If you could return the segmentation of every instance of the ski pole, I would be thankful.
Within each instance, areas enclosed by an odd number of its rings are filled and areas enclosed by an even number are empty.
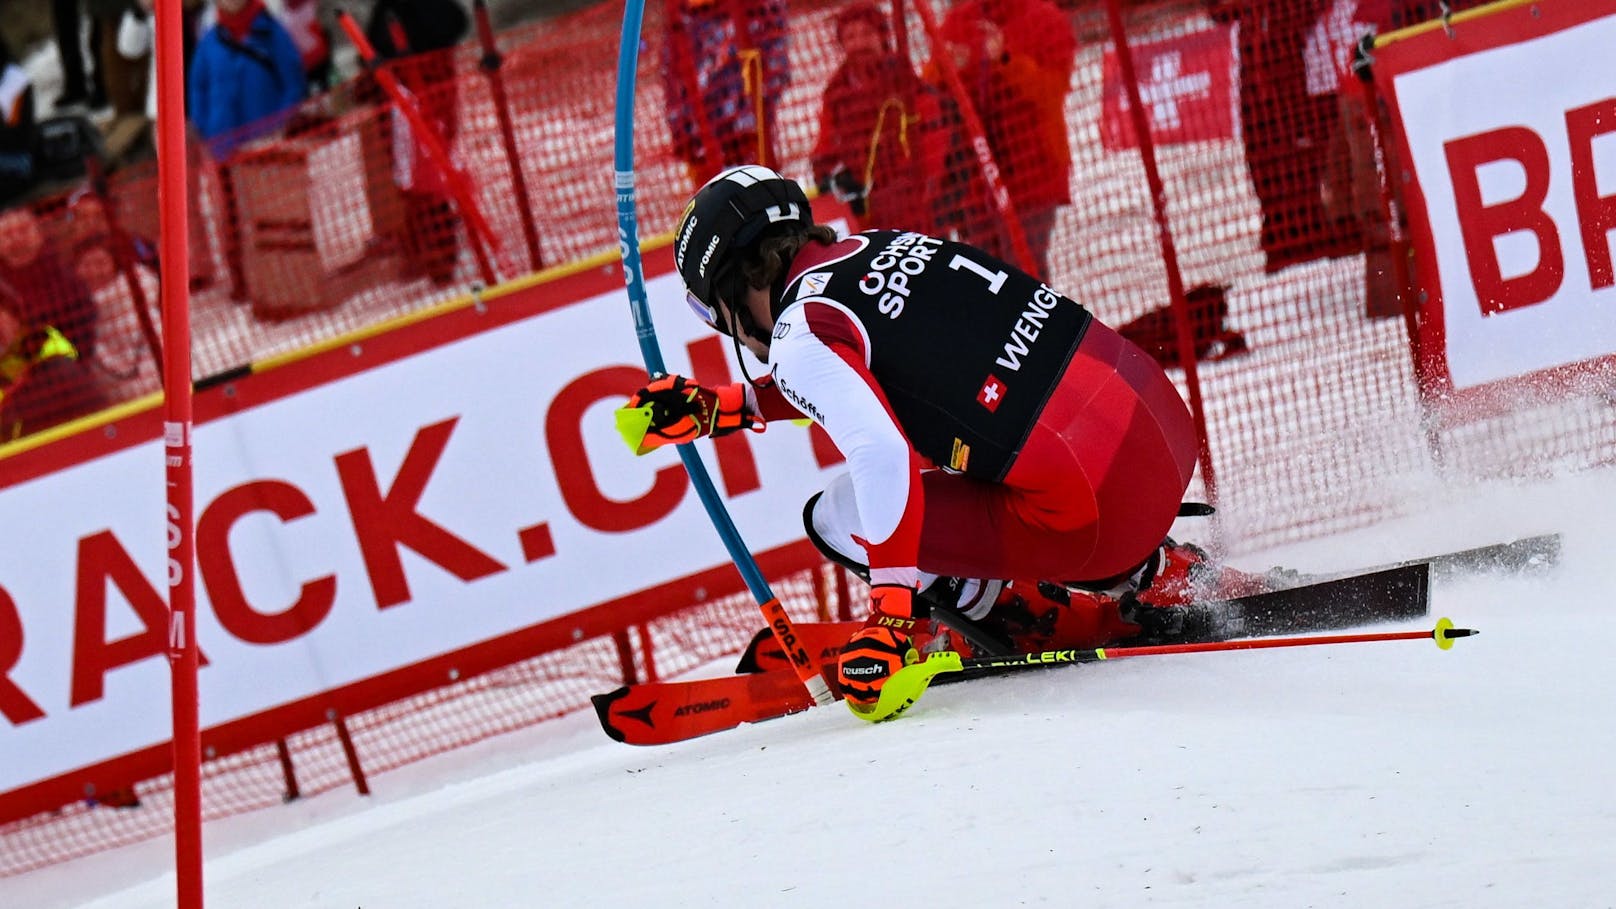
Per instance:
[[[642,356],[650,376],[667,375],[651,315],[639,245],[633,148],[635,88],[645,0],[627,0],[619,46],[614,125],[614,176],[620,251],[627,293]],[[801,681],[817,706],[835,702],[830,688],[795,631],[791,617],[769,587],[755,559],[747,547],[693,444],[676,446],[690,481],[733,561]]]
[[[1442,650],[1451,649],[1453,640],[1477,634],[1475,629],[1455,628],[1450,619],[1442,618],[1433,629],[1420,631],[1323,635],[1288,638],[1245,639],[1216,642],[1204,642],[1079,650],[1060,650],[1021,655],[961,658],[958,672],[985,669],[1003,670],[1018,667],[1032,668],[1037,666],[1095,662],[1142,656],[1206,652],[1405,640],[1433,639]]]
[[[1440,649],[1450,650],[1455,639],[1477,634],[1476,629],[1456,628],[1445,616],[1431,630],[1239,640],[1076,650],[1056,650],[1037,653],[1003,656],[963,657],[953,650],[934,653],[927,660],[899,669],[883,686],[877,704],[868,712],[854,711],[861,718],[873,723],[896,718],[915,703],[934,679],[940,674],[990,675],[1063,665],[1097,662],[1144,656],[1425,639],[1434,640]]]

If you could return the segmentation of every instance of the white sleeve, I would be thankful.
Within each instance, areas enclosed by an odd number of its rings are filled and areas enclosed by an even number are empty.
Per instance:
[[[915,583],[922,501],[919,478],[919,462],[863,358],[869,342],[861,337],[848,338],[849,331],[858,333],[857,322],[838,305],[818,302],[795,306],[783,313],[780,321],[789,325],[783,332],[777,329],[769,357],[772,376],[785,397],[823,428],[847,460],[873,580],[879,583]]]

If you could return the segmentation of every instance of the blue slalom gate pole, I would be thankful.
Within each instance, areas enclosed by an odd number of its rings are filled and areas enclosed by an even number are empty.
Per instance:
[[[629,303],[644,364],[653,377],[667,374],[650,313],[639,246],[633,149],[634,123],[633,115],[644,0],[626,0],[619,51],[614,126],[614,178],[620,251]],[[729,554],[785,651],[790,655],[799,677],[820,705],[835,699],[793,631],[789,618],[776,598],[733,522],[692,442],[678,445],[679,456],[702,503]]]

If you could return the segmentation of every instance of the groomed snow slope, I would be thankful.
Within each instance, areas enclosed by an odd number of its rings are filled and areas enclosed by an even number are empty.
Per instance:
[[[1548,576],[1454,581],[1435,590],[1435,611],[1484,632],[1445,653],[1422,641],[1139,659],[934,690],[902,721],[862,725],[836,707],[657,750],[612,744],[584,714],[385,774],[368,800],[346,791],[209,825],[208,905],[235,907],[823,906],[1346,907],[1611,907],[1616,833],[1616,660],[1611,660],[1616,472],[1606,471],[1529,488],[1480,489],[1449,511],[1269,555],[1307,569],[1342,567],[1555,530],[1566,534],[1562,565]],[[135,909],[173,905],[172,841],[158,840],[4,881],[5,906]]]

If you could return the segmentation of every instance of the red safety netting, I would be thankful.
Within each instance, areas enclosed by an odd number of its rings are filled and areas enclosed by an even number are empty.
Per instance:
[[[1616,422],[1607,401],[1571,398],[1443,428],[1429,421],[1418,394],[1407,337],[1398,226],[1388,223],[1364,96],[1347,66],[1357,37],[1443,13],[1438,2],[1331,3],[1327,0],[1163,0],[1124,3],[1126,31],[1164,187],[1163,202],[1194,327],[1194,346],[1226,543],[1237,550],[1332,533],[1431,504],[1461,480],[1616,462]],[[904,227],[951,234],[1028,264],[1183,375],[1168,307],[1169,283],[1141,149],[1102,1],[971,0],[919,10],[916,0],[787,5],[783,0],[651,0],[644,28],[635,116],[641,237],[668,232],[695,186],[724,165],[759,159],[851,202],[864,227]],[[192,241],[196,375],[211,376],[429,306],[480,281],[578,261],[616,249],[611,205],[614,67],[623,7],[614,1],[553,22],[502,33],[498,85],[470,44],[422,62],[403,76],[442,131],[473,193],[457,201],[453,181],[431,176],[402,122],[369,83],[344,85],[222,162],[195,150]],[[112,176],[104,192],[58,197],[11,221],[55,268],[36,305],[61,327],[94,326],[60,392],[39,377],[34,390],[57,411],[23,421],[21,433],[155,391],[154,338],[140,316],[142,300],[155,313],[155,273],[143,250],[155,231],[154,171],[136,167]],[[623,677],[621,646],[603,638],[345,720],[361,765],[377,771],[576,709]],[[0,830],[0,876],[166,830],[168,779],[137,783],[138,809],[82,804]],[[756,624],[755,609],[740,596],[667,617],[647,630],[659,675],[672,675],[739,648]],[[272,744],[207,763],[207,811],[211,818],[275,803],[288,791],[280,750]],[[287,738],[286,753],[304,795],[348,783],[352,771],[330,726]],[[800,616],[826,602],[807,573],[776,589]],[[473,228],[462,203],[474,202],[498,248]],[[643,673],[645,646],[637,632],[622,639]]]
[[[744,593],[719,597],[623,632],[620,639],[596,638],[465,680],[451,681],[432,691],[275,741],[223,758],[204,753],[203,800],[205,819],[216,819],[347,786],[363,785],[368,776],[587,707],[589,696],[611,690],[629,678],[672,677],[738,652],[763,625],[755,601]],[[144,839],[173,829],[173,779],[165,775],[114,792],[86,793],[85,800],[21,822],[0,826],[0,877]],[[840,609],[827,569],[793,573],[775,582],[772,590],[797,620],[815,619]],[[352,765],[341,738],[348,736],[357,766]]]

